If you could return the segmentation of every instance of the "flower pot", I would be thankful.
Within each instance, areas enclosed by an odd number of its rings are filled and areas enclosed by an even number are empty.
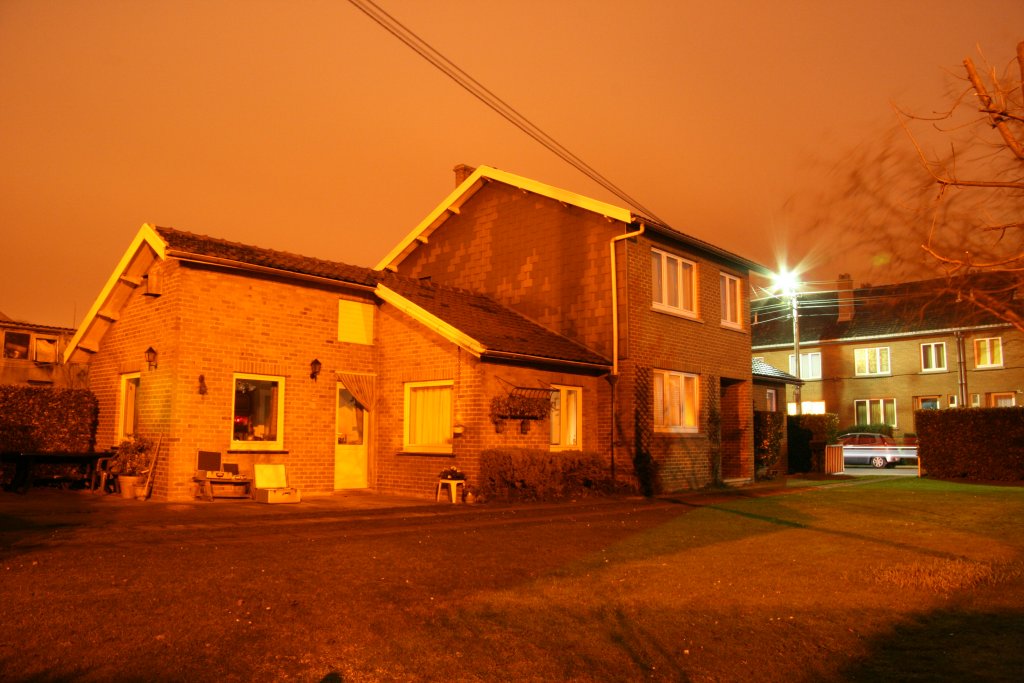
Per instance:
[[[141,479],[139,476],[123,475],[118,475],[117,480],[121,496],[126,499],[132,499],[136,497],[135,488]]]
[[[148,487],[145,483],[141,483],[133,485],[134,495],[135,499],[142,501],[146,500],[148,491]]]

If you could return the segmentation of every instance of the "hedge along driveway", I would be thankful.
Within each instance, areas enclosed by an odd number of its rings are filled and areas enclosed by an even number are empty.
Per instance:
[[[166,506],[165,517],[123,518],[90,510],[80,519],[21,515],[5,504],[7,519],[0,589],[5,597],[0,667],[4,679],[159,680],[442,680],[908,680],[1017,680],[1024,660],[1019,644],[1024,640],[1024,489],[956,485],[922,479],[851,481],[766,495],[764,491],[535,506],[434,506],[384,514],[316,513],[221,506]]]

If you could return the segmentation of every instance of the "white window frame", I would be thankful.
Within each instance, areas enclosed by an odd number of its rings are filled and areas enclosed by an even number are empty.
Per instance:
[[[855,407],[854,413],[857,424],[877,424],[871,419],[874,412],[873,408],[877,407],[882,419],[879,423],[888,424],[894,428],[898,426],[898,416],[896,398],[878,398],[876,399],[858,399],[854,401]],[[859,404],[864,404],[868,419],[868,423],[861,423],[859,420]],[[886,409],[886,403],[890,403],[892,407],[892,423],[885,422]]]
[[[454,380],[435,380],[429,381],[405,382],[404,387],[403,451],[413,453],[429,453],[448,454],[452,453],[452,445],[454,434]],[[412,421],[415,417],[413,403],[416,390],[436,387],[445,387],[449,388],[448,420],[449,426],[444,442],[424,443],[417,443],[416,431],[413,427]]]
[[[992,392],[989,396],[989,405],[992,407],[1000,407],[998,403],[1000,397],[1008,397],[1010,401],[1010,405],[1009,407],[1016,406],[1016,401],[1015,392]]]
[[[1003,367],[1003,359],[1001,337],[994,337],[990,338],[974,339],[975,368],[996,368]],[[986,348],[985,355],[987,355],[989,362],[982,364],[979,352],[979,348]]]
[[[945,342],[929,342],[920,344],[921,354],[921,372],[929,373],[934,372],[942,372],[947,370]],[[939,360],[936,355],[941,355],[941,365],[937,361]]]
[[[800,376],[800,380],[820,380],[822,377],[821,352],[808,352],[800,354],[801,363]],[[795,376],[795,354],[789,354],[789,370],[790,374]]]
[[[371,302],[342,299],[338,299],[338,340],[344,342],[367,345],[372,345],[374,341],[374,324],[375,306]]]
[[[942,397],[939,395],[928,395],[926,396],[921,396],[917,397],[917,409],[922,410],[941,409],[941,403]],[[923,404],[927,401],[935,401],[935,408],[928,408]]]
[[[653,384],[652,409],[655,432],[674,433],[695,433],[699,431],[700,413],[700,380],[697,374],[665,370],[653,369]],[[671,406],[666,407],[664,398],[668,384],[673,381],[679,381],[679,410],[677,415],[671,415]],[[661,410],[659,411],[658,391],[659,381],[661,388]]]
[[[280,376],[245,373],[233,373],[230,395],[231,399],[231,423],[230,448],[234,450],[248,450],[255,451],[268,450],[283,450],[285,434],[285,376]],[[266,382],[277,382],[276,406],[274,407],[276,418],[276,438],[272,440],[235,440],[235,433],[236,397],[238,382],[247,380]]]
[[[133,438],[138,432],[138,396],[141,385],[141,372],[124,373],[120,377],[117,436],[119,442]],[[131,417],[132,429],[129,433],[127,427],[129,406],[132,413]]]
[[[855,362],[855,376],[886,376],[891,374],[891,351],[890,347],[869,347],[854,350]]]
[[[652,248],[652,309],[659,311],[690,318],[698,317],[697,274],[697,266],[695,262],[661,250]],[[668,304],[670,291],[674,288],[667,278],[669,261],[676,262],[676,281],[674,285],[678,305]],[[659,261],[659,276],[655,283],[654,272],[654,259]],[[689,297],[689,304],[685,301]]]
[[[550,451],[571,451],[582,450],[583,394],[583,388],[578,386],[560,385],[551,385],[552,390],[552,410],[550,416]],[[575,411],[570,411],[565,409],[570,402],[568,398],[570,394],[575,394]],[[566,442],[569,435],[575,436],[575,441]],[[558,400],[558,413],[555,412],[555,400]]]
[[[742,321],[743,299],[742,279],[733,275],[720,271],[721,305],[721,320],[722,326],[735,329],[743,329]]]
[[[947,402],[948,408],[954,408],[958,407],[959,403],[959,398],[957,395],[949,394],[947,397]]]

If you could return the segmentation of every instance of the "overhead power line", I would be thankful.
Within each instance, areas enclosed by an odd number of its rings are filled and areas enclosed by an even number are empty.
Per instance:
[[[426,41],[391,15],[372,0],[349,0],[349,2],[471,94],[550,151],[620,199],[649,217],[665,225],[669,225],[645,206],[561,144],[509,104],[463,70],[433,47]]]

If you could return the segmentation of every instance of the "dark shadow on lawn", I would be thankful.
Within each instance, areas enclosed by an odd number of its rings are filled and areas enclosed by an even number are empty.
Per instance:
[[[945,609],[927,613],[897,626],[892,631],[870,639],[868,656],[840,671],[840,679],[855,681],[1021,681],[1024,676],[1024,611],[992,612],[966,612],[954,609]]]

